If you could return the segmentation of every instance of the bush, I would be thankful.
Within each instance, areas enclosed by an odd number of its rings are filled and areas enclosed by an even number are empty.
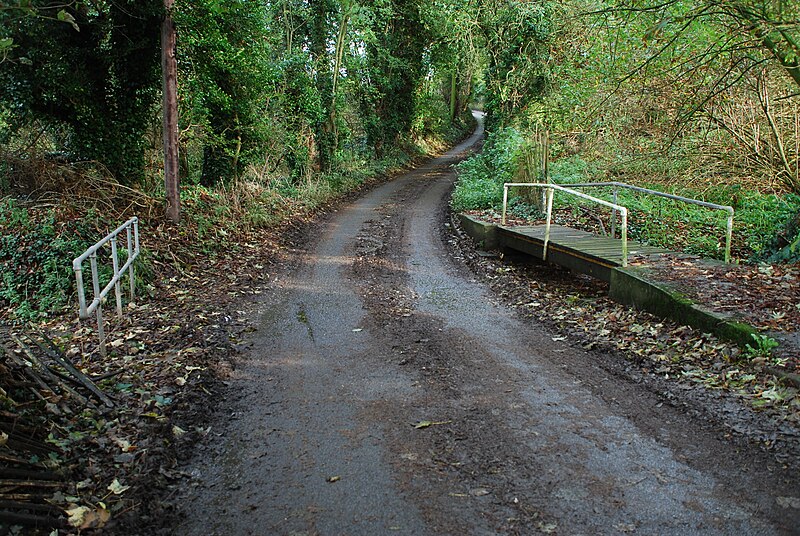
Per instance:
[[[588,182],[592,181],[596,178],[592,176],[596,171],[593,166],[588,163],[578,155],[573,155],[568,157],[552,161],[549,166],[549,172],[552,182],[559,183],[569,183]]]
[[[453,194],[451,203],[454,210],[458,211],[482,209],[499,205],[502,201],[503,183],[514,181],[514,176],[519,166],[519,160],[525,140],[516,129],[508,127],[489,134],[482,152],[461,163],[457,167],[459,177]]]
[[[100,237],[95,224],[91,223],[92,217],[82,220],[60,221],[53,210],[33,213],[10,199],[0,199],[0,270],[2,277],[0,284],[0,307],[11,310],[11,316],[20,320],[35,320],[65,307],[75,295],[75,280],[71,262]]]
[[[766,195],[755,192],[748,192],[740,196],[736,212],[736,227],[737,233],[741,233],[745,243],[752,252],[753,260],[765,260],[774,255],[776,261],[792,260],[791,252],[781,258],[779,254],[787,242],[791,242],[792,235],[784,236],[781,240],[780,233],[781,229],[790,230],[791,224],[800,210],[800,195],[790,194],[779,196],[772,194]]]

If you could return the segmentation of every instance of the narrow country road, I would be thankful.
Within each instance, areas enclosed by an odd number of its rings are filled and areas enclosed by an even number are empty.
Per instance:
[[[320,224],[315,242],[300,270],[279,280],[274,294],[261,305],[262,315],[248,355],[236,371],[226,412],[187,471],[194,475],[185,495],[178,499],[185,515],[175,534],[259,535],[608,534],[798,534],[800,511],[779,499],[800,497],[800,479],[761,453],[737,450],[712,429],[660,400],[643,386],[609,373],[598,364],[598,357],[499,306],[447,247],[446,202],[454,177],[451,168],[481,137],[481,131],[447,154],[368,193]]]

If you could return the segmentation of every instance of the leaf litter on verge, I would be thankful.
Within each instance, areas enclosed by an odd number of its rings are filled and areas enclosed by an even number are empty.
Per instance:
[[[574,336],[585,350],[621,352],[644,373],[656,373],[663,378],[681,383],[702,385],[708,388],[724,390],[742,398],[743,402],[760,411],[768,411],[780,420],[800,425],[800,397],[785,388],[781,380],[770,372],[770,362],[749,361],[735,344],[719,340],[714,337],[611,301],[607,296],[604,284],[587,277],[580,277],[547,266],[527,265],[507,265],[506,261],[471,255],[457,239],[449,243],[458,248],[508,305],[525,317],[533,318],[556,327],[558,331],[553,337]],[[781,267],[781,271],[800,274],[795,268]],[[774,315],[765,313],[765,318],[775,321]],[[793,276],[792,283],[797,284],[800,278]],[[756,281],[752,285],[758,285],[762,288],[763,282]]]

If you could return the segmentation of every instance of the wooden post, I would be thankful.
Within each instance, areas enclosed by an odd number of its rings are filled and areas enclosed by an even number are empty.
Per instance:
[[[167,204],[166,214],[169,219],[176,223],[180,221],[180,209],[178,143],[177,79],[176,46],[176,34],[173,20],[170,11],[175,0],[164,0],[165,16],[162,26],[161,42],[162,46],[163,102],[163,128],[165,188]]]

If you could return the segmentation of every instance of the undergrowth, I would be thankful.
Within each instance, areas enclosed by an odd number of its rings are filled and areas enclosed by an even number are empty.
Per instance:
[[[72,269],[72,260],[100,238],[98,228],[103,222],[93,212],[80,219],[65,220],[53,209],[36,210],[27,207],[9,198],[0,199],[0,275],[0,318],[4,317],[2,310],[9,311],[16,320],[34,320],[63,310],[75,294],[75,278]]]
[[[397,153],[377,161],[360,160],[350,162],[336,171],[324,174],[311,175],[301,180],[294,180],[287,176],[263,176],[254,168],[249,169],[246,175],[230,183],[211,188],[198,185],[190,185],[182,189],[181,198],[185,231],[194,234],[204,252],[213,252],[234,241],[234,236],[274,227],[289,219],[306,217],[336,198],[358,188],[370,180],[407,164],[411,161],[411,156],[406,153]]]
[[[635,185],[717,204],[733,206],[735,212],[732,249],[734,258],[747,262],[800,260],[800,244],[793,250],[791,241],[800,242],[797,231],[791,225],[800,211],[800,196],[794,194],[762,193],[737,184],[709,187],[704,183],[695,186],[677,186],[674,175],[686,171],[686,161],[669,162],[663,158],[656,158],[649,164],[642,159],[604,168],[599,163],[586,161],[579,155],[572,154],[554,161],[550,166],[550,179],[555,183],[626,181]],[[727,216],[725,212],[620,189],[616,201],[629,209],[629,237],[649,244],[720,259],[724,257]],[[459,178],[451,200],[452,208],[457,211],[491,209],[498,212],[502,207],[503,183],[513,181],[524,161],[522,151],[525,141],[521,133],[511,127],[489,135],[483,152],[458,166]],[[557,192],[554,197],[554,209],[571,213],[570,223],[604,232],[610,229],[611,211],[599,205]],[[522,219],[536,220],[543,217],[528,191],[511,188],[509,200],[509,214]],[[607,186],[580,189],[593,196],[609,201],[613,200],[612,189]],[[646,177],[651,180],[636,180],[632,177]]]
[[[142,253],[136,264],[137,288],[144,292],[153,287],[154,263],[185,267],[194,262],[181,258],[224,253],[236,250],[244,237],[263,230],[277,229],[286,222],[305,219],[338,197],[357,189],[364,184],[410,164],[415,157],[442,151],[446,146],[446,139],[457,137],[452,131],[443,138],[430,137],[407,143],[377,160],[351,153],[341,160],[337,170],[329,173],[310,173],[299,179],[274,171],[267,172],[252,165],[239,179],[210,188],[197,184],[183,184],[181,189],[182,221],[177,228],[164,224],[160,199],[164,196],[161,179],[155,176],[137,189],[121,186],[95,170],[78,173],[67,165],[59,172],[51,162],[42,165],[47,168],[46,183],[34,183],[42,174],[30,173],[23,184],[16,176],[0,185],[0,278],[0,321],[35,321],[71,311],[77,313],[76,284],[71,261],[128,218],[135,215],[140,219]],[[111,279],[112,271],[107,250],[98,252],[101,289]],[[91,278],[84,277],[87,298],[91,299]],[[127,250],[120,248],[121,264],[127,259]],[[37,200],[29,200],[27,192],[37,192]],[[20,166],[16,161],[13,169],[18,173]],[[27,166],[35,166],[35,162],[24,161]],[[165,234],[178,240],[164,240]]]

